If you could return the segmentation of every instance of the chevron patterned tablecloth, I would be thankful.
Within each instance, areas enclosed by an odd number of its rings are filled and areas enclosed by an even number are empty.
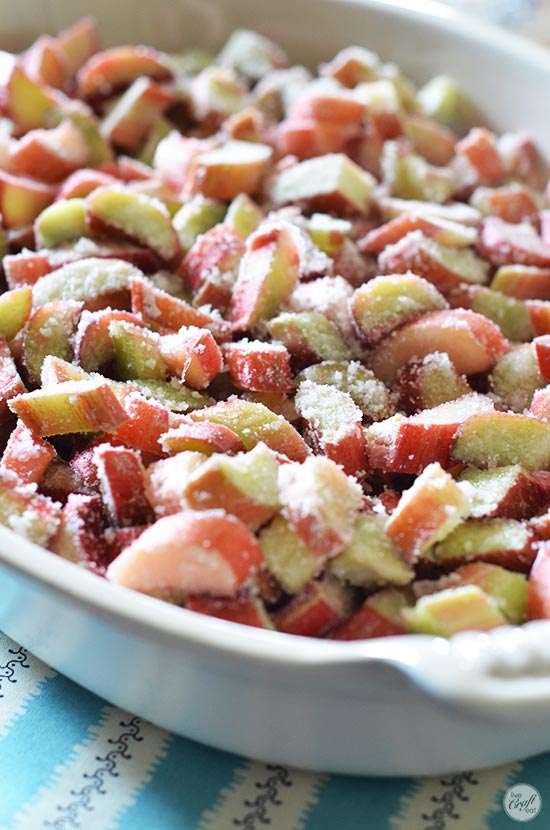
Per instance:
[[[9,639],[0,634],[0,830],[202,830],[440,830],[511,830],[517,823],[504,811],[503,796],[511,786],[525,784],[538,791],[537,814],[528,825],[535,830],[550,827],[550,754],[522,762],[479,772],[466,771],[438,778],[399,779],[361,778],[325,775],[248,761],[174,736],[126,712],[117,709],[57,673]]]

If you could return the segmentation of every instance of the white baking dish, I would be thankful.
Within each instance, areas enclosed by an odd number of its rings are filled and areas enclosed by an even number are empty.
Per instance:
[[[501,763],[550,749],[550,623],[535,623],[519,629],[501,629],[488,635],[464,634],[449,642],[435,638],[413,636],[352,643],[312,640],[244,627],[188,612],[108,584],[0,527],[0,628],[64,674],[111,701],[173,731],[231,751],[272,761],[336,772],[397,775],[428,774]],[[218,47],[233,28],[244,25],[267,33],[288,49],[293,60],[315,64],[351,43],[363,44],[396,61],[419,82],[445,70],[466,88],[487,122],[499,130],[527,128],[550,157],[550,108],[545,106],[550,80],[550,53],[480,24],[457,19],[445,7],[432,4],[342,0],[200,0],[158,0],[149,4],[128,0],[96,0],[92,9],[84,0],[39,2],[3,0],[0,27],[0,48],[21,49],[43,30],[53,32],[91,10],[100,21],[106,42],[148,42],[173,52],[196,45]]]

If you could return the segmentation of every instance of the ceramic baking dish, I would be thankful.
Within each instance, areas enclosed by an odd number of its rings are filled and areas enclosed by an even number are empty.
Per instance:
[[[550,622],[457,636],[450,642],[437,638],[413,636],[350,643],[307,639],[249,628],[206,617],[115,587],[0,527],[0,628],[57,669],[103,697],[172,731],[227,750],[271,761],[336,772],[392,775],[431,774],[501,763],[550,749]],[[91,10],[100,22],[106,44],[145,42],[173,52],[197,45],[218,47],[233,28],[243,25],[269,34],[289,51],[293,60],[313,65],[332,56],[341,47],[356,43],[375,49],[421,82],[442,71],[454,76],[470,94],[484,121],[499,130],[527,129],[550,157],[550,108],[544,106],[550,81],[550,53],[481,24],[455,18],[444,5],[346,0],[200,0],[157,0],[150,4],[127,0],[96,0],[92,8],[83,0],[40,2],[3,0],[0,27],[0,48],[19,50],[43,31],[54,32]]]

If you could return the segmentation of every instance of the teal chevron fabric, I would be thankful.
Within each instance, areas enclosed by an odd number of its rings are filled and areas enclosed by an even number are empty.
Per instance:
[[[0,830],[209,830],[443,830],[510,830],[519,823],[503,810],[503,796],[510,786],[526,782],[540,793],[539,813],[528,824],[534,830],[550,827],[550,754],[489,770],[423,779],[370,779],[325,775],[248,761],[175,736],[105,702],[60,675],[0,633]]]

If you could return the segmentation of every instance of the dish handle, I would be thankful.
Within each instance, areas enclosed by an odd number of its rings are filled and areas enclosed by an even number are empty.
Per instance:
[[[492,712],[499,715],[538,714],[543,710],[550,712],[550,621],[535,621],[520,627],[505,627],[486,632],[466,632],[458,634],[448,640],[430,637],[415,638],[417,642],[409,645],[404,638],[394,641],[385,654],[385,660],[405,674],[413,683],[438,700],[467,707],[486,715]]]

